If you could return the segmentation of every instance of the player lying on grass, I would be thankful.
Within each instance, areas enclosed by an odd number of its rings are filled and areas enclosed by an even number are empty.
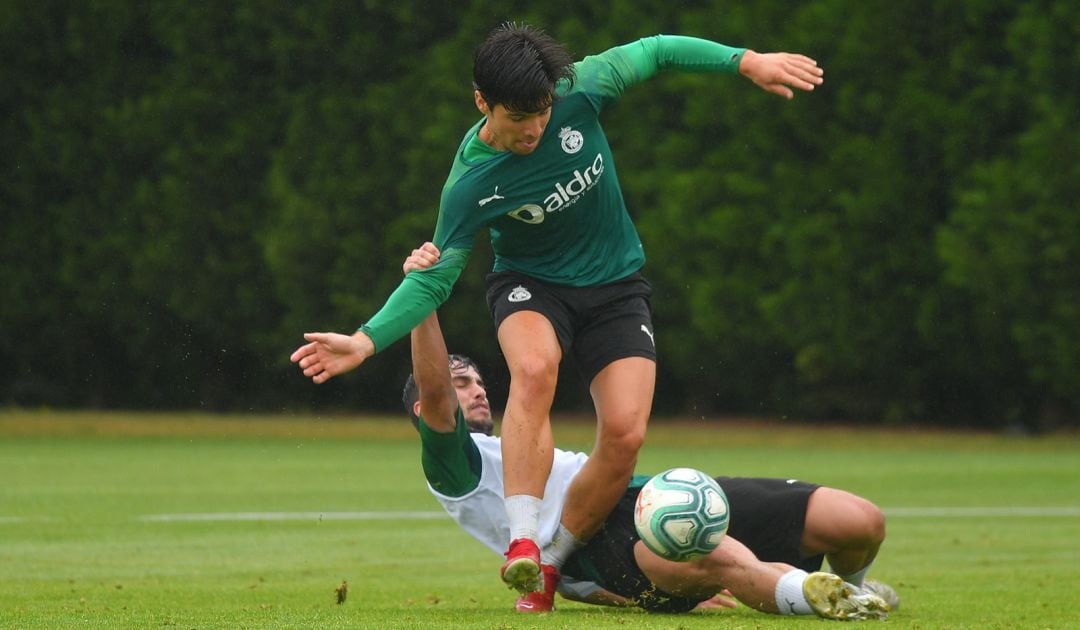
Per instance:
[[[587,545],[565,558],[558,544],[559,517],[569,484],[587,460],[587,455],[555,449],[552,473],[545,489],[540,530],[543,590],[520,597],[515,608],[522,611],[551,611],[556,589],[568,599],[597,604],[636,605],[651,611],[684,612],[711,601],[724,589],[749,606],[767,612],[785,614],[814,614],[833,619],[885,618],[891,606],[878,593],[899,603],[894,590],[884,585],[863,579],[884,538],[884,517],[871,502],[846,492],[787,479],[718,478],[731,504],[731,528],[719,547],[706,557],[690,562],[669,562],[652,553],[640,542],[633,525],[633,508],[638,488],[648,477],[636,477],[599,532]],[[437,318],[433,313],[411,332],[413,369],[402,398],[422,441],[422,463],[431,491],[460,526],[497,553],[506,548],[511,532],[502,504],[503,494],[500,439],[492,436],[493,421],[484,383],[474,363],[466,357],[448,355]],[[405,272],[431,264],[438,254],[430,242],[412,253],[403,266]],[[837,575],[817,572],[826,556]]]

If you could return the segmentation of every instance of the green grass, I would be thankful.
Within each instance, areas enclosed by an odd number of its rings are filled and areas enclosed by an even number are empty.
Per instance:
[[[440,511],[422,483],[416,436],[404,420],[25,412],[0,412],[0,628],[119,627],[234,628],[435,627],[512,628],[764,628],[821,627],[822,619],[773,617],[746,609],[676,616],[654,616],[631,610],[610,610],[562,602],[557,614],[526,618],[508,611],[513,598],[496,577],[499,558],[458,530],[448,519],[334,520],[334,513],[402,511],[428,513]],[[935,432],[881,431],[760,424],[654,421],[638,469],[650,471],[685,464],[717,473],[797,477],[849,489],[874,500],[889,513],[889,536],[872,574],[897,586],[905,601],[886,624],[907,628],[1080,628],[1076,591],[1080,582],[1080,440],[1075,436],[1027,438]],[[313,513],[299,520],[167,521],[154,515],[246,512]],[[1050,513],[975,517],[952,513],[936,516],[915,509],[924,507],[1051,508]],[[559,445],[587,450],[593,427],[555,419]],[[345,579],[350,584],[347,601],[338,606],[333,591]]]

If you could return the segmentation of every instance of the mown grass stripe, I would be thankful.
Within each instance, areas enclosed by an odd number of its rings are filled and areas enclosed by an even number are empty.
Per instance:
[[[394,512],[247,512],[154,514],[138,516],[138,520],[149,522],[212,522],[235,521],[332,521],[397,520],[428,520],[448,518],[444,512],[428,511],[398,511]]]
[[[360,521],[429,520],[448,518],[445,513],[436,511],[347,511],[343,512],[241,512],[150,514],[137,517],[142,522],[219,522],[242,521]],[[1007,506],[985,507],[942,507],[921,506],[884,508],[887,517],[902,518],[918,518],[937,517],[960,518],[1010,517],[1080,517],[1080,506]],[[0,523],[26,520],[19,517],[0,517]]]
[[[398,511],[284,512],[239,512],[148,514],[137,516],[136,520],[146,522],[222,522],[293,521],[380,521],[403,520],[435,520],[448,518],[444,512],[432,511]],[[884,508],[885,515],[891,518],[976,518],[999,517],[1033,518],[1046,517],[1080,517],[1080,506],[1010,506],[980,507],[945,507],[918,506]],[[0,525],[48,521],[50,517],[38,516],[0,516]]]
[[[884,509],[885,514],[889,517],[914,517],[918,518],[933,517],[964,518],[969,517],[1055,517],[1059,516],[1068,517],[1080,516],[1080,506],[1002,506],[1000,507],[897,507]]]

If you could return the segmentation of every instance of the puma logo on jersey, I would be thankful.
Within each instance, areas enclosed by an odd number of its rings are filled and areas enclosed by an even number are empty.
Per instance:
[[[645,333],[650,339],[655,349],[655,341],[653,333],[648,329],[646,325],[642,324],[641,327],[641,331]]]
[[[498,186],[496,186],[494,193],[492,196],[479,200],[478,204],[482,207],[491,202],[497,200],[505,199],[505,197],[498,194]]]

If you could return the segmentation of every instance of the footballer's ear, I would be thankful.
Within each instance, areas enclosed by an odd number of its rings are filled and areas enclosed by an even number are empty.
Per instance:
[[[486,116],[491,115],[491,110],[483,96],[479,90],[474,90],[474,101],[477,108],[480,112]]]
[[[415,416],[420,417],[421,415],[421,405],[419,400],[418,400],[413,403],[413,413]]]

